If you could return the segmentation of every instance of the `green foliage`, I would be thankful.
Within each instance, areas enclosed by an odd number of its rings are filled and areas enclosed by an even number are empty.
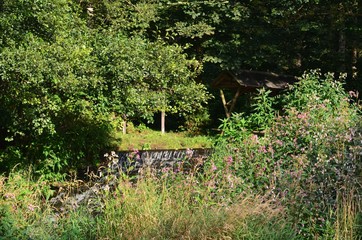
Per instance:
[[[360,118],[357,107],[350,104],[348,95],[344,92],[342,83],[333,79],[331,73],[323,76],[317,71],[312,71],[303,75],[298,84],[293,87],[284,97],[286,104],[282,115],[276,117],[262,137],[252,134],[248,121],[248,117],[239,116],[240,121],[235,117],[223,124],[225,134],[220,137],[214,157],[214,166],[221,171],[227,171],[236,176],[239,181],[234,181],[234,192],[256,192],[269,194],[272,199],[283,202],[288,208],[288,213],[293,217],[300,235],[307,238],[322,237],[329,238],[335,234],[333,226],[336,222],[337,194],[344,196],[352,189],[358,189],[355,198],[356,203],[361,200],[360,177],[361,166],[358,151],[358,142],[361,136],[358,131]]]
[[[41,181],[33,181],[28,173],[22,173],[12,172],[9,178],[0,177],[0,233],[3,239],[117,239],[121,238],[132,239],[212,239],[216,238],[251,239],[297,239],[293,230],[287,219],[283,208],[263,199],[258,195],[242,197],[232,204],[227,203],[221,198],[210,198],[211,195],[215,195],[206,180],[200,184],[200,179],[194,175],[177,174],[169,172],[159,177],[155,177],[147,174],[138,178],[136,184],[126,178],[120,180],[114,191],[106,190],[101,190],[97,196],[102,196],[103,209],[95,218],[87,205],[67,212],[55,212],[53,206],[42,197],[41,190],[46,184]]]
[[[120,1],[104,0],[73,0],[82,10],[82,17],[86,20],[89,27],[93,29],[111,29],[115,32],[125,32],[128,36],[139,35],[144,35],[153,22],[159,18],[157,10],[158,8],[157,0],[140,1],[118,0]]]
[[[132,34],[139,34],[153,41],[160,38],[169,43],[176,43],[184,47],[188,54],[208,66],[207,70],[203,74],[203,81],[207,82],[215,77],[221,69],[247,69],[262,70],[300,75],[305,71],[317,67],[327,71],[347,72],[350,81],[352,87],[360,87],[359,81],[360,77],[357,73],[360,67],[361,49],[360,37],[362,29],[359,23],[359,4],[357,0],[350,0],[325,4],[320,1],[303,0],[299,1],[271,1],[266,4],[261,1],[241,1],[230,0],[222,1],[214,0],[200,1],[194,0],[184,1],[155,0],[151,1],[136,0],[132,1],[130,15],[121,14],[124,7],[120,6],[116,8],[122,22],[119,27],[132,25],[136,26],[134,19],[138,19],[141,14],[145,15],[143,27],[132,28]],[[119,5],[127,6],[127,1],[123,1]],[[129,21],[124,21],[124,16],[130,17]],[[138,11],[133,11],[137,6],[141,6]],[[96,2],[110,2],[101,0]],[[143,11],[148,8],[148,12]]]
[[[269,96],[272,91],[263,89],[258,89],[258,93],[254,96],[252,106],[252,111],[248,116],[243,113],[233,113],[231,117],[223,120],[219,128],[222,130],[222,136],[219,140],[227,139],[238,142],[243,141],[245,137],[249,137],[252,133],[259,132],[267,131],[271,126],[276,115],[275,104],[277,100]]]
[[[60,178],[69,167],[75,167],[80,165],[81,160],[86,164],[97,158],[100,150],[109,147],[110,143],[108,118],[98,114],[106,110],[96,103],[103,97],[96,91],[100,84],[100,80],[95,73],[95,59],[91,54],[92,50],[87,43],[89,37],[86,33],[86,27],[73,11],[69,2],[58,1],[54,6],[52,1],[48,1],[37,4],[30,1],[18,10],[25,19],[14,19],[6,13],[18,5],[18,1],[6,1],[5,6],[0,13],[2,25],[12,20],[12,24],[29,24],[29,29],[25,28],[22,32],[16,32],[16,37],[10,34],[2,36],[5,44],[1,45],[2,53],[0,59],[0,75],[1,83],[0,111],[6,115],[0,119],[2,143],[5,147],[1,157],[2,165],[9,169],[16,164],[21,163],[25,165],[34,164],[40,174],[48,178]],[[90,140],[91,135],[97,136]],[[42,30],[43,34],[39,35]]]
[[[121,5],[112,1],[92,1],[86,2],[45,0],[45,1],[7,1],[1,2],[0,15],[0,51],[0,119],[1,171],[8,171],[16,164],[35,165],[38,173],[44,177],[59,179],[70,169],[92,164],[98,160],[100,153],[112,147],[114,127],[113,120],[120,118],[128,120],[142,118],[151,122],[155,113],[162,110],[187,116],[203,109],[209,97],[204,86],[193,81],[203,68],[196,61],[188,58],[178,44],[168,45],[161,40],[153,41],[145,39],[136,31],[147,28],[154,14],[150,12],[146,20],[145,15],[151,5],[144,3],[132,4],[128,1],[122,1],[123,7],[118,9]],[[90,12],[88,4],[94,4],[94,15]],[[129,25],[120,26],[129,20]],[[102,17],[106,18],[103,26]]]
[[[112,99],[117,99],[117,101],[110,100],[110,108],[118,115],[126,119],[142,118],[151,122],[154,114],[162,110],[170,113],[192,114],[198,109],[202,109],[209,97],[204,86],[195,82],[194,79],[200,71],[195,60],[188,60],[178,45],[166,45],[161,41],[151,42],[138,37],[128,38],[121,34],[115,34],[109,31],[102,31],[99,36],[100,38],[96,43],[96,53],[100,61],[100,67],[102,76],[106,79],[106,87],[103,94]]]
[[[21,171],[17,171],[13,170],[8,177],[0,176],[0,231],[1,239],[75,239],[95,239],[95,231],[94,227],[96,223],[95,219],[89,215],[87,211],[83,209],[77,212],[71,212],[63,216],[55,212],[53,206],[48,202],[49,196],[53,196],[54,192],[49,187],[49,183],[43,179],[33,180],[33,170]]]
[[[210,115],[206,110],[204,111],[197,112],[194,114],[185,116],[185,123],[179,128],[184,131],[185,131],[191,135],[195,135],[195,136],[203,134],[205,134],[207,130],[207,125],[210,121]]]
[[[302,77],[299,82],[291,86],[292,92],[285,97],[284,101],[286,108],[291,109],[293,108],[298,111],[304,111],[305,109],[309,109],[313,107],[312,105],[324,105],[328,108],[327,112],[331,112],[333,114],[337,114],[337,112],[340,108],[344,108],[347,103],[346,100],[347,96],[343,87],[343,83],[345,82],[346,78],[346,74],[341,74],[337,80],[335,80],[334,74],[330,73],[325,74],[322,78],[321,70],[312,70],[312,71],[305,73]]]

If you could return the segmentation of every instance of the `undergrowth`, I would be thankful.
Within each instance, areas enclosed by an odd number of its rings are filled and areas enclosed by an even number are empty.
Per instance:
[[[114,191],[102,191],[103,209],[96,215],[91,210],[89,204],[67,212],[60,212],[53,208],[45,196],[47,190],[45,182],[31,180],[30,173],[17,173],[13,172],[8,178],[0,177],[0,210],[1,214],[0,223],[0,234],[3,239],[228,239],[296,239],[294,231],[282,206],[266,200],[263,196],[255,195],[241,196],[233,202],[227,200],[208,185],[215,181],[211,178],[204,182],[200,182],[200,178],[192,175],[166,174],[161,177],[146,175],[135,182],[127,178],[119,181],[118,185]]]
[[[46,178],[33,179],[33,171],[13,171],[7,176],[0,176],[0,236],[4,239],[361,239],[362,228],[361,155],[362,129],[359,105],[344,92],[341,80],[336,82],[331,74],[323,76],[317,71],[312,71],[301,78],[299,83],[280,99],[269,96],[269,92],[262,90],[255,100],[255,111],[250,115],[234,114],[230,119],[224,120],[220,128],[223,133],[217,140],[212,157],[201,167],[188,172],[175,172],[170,169],[162,169],[161,173],[154,174],[150,171],[144,171],[136,178],[120,174],[117,184],[107,188],[98,188],[96,197],[80,206],[72,205],[65,211],[51,204],[50,198],[55,193]],[[274,109],[275,104],[281,99],[284,109]],[[57,193],[66,192],[65,196],[71,197],[71,191],[60,188]]]

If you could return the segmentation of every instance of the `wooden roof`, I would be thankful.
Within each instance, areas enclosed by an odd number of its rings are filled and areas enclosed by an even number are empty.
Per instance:
[[[242,92],[254,92],[258,88],[265,88],[273,90],[279,90],[287,88],[288,85],[292,84],[297,81],[297,78],[293,76],[283,75],[279,75],[274,73],[268,72],[253,71],[245,70],[241,70],[237,71],[224,71],[212,82],[211,86],[218,89],[238,89]]]

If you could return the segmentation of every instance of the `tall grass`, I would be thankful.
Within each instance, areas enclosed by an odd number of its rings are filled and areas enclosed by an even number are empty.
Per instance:
[[[269,202],[264,202],[261,196],[250,196],[241,198],[237,201],[228,205],[221,201],[214,201],[208,188],[200,186],[193,176],[179,179],[170,185],[167,178],[160,179],[152,177],[142,178],[135,187],[128,181],[121,182],[119,187],[120,191],[108,198],[104,216],[104,223],[99,230],[99,238],[117,239],[120,235],[124,239],[234,239],[293,239],[293,231],[286,221],[282,207],[273,205]]]
[[[87,205],[72,211],[60,213],[53,208],[44,196],[44,182],[31,180],[28,173],[12,173],[8,178],[0,177],[0,235],[0,239],[294,239],[295,235],[282,206],[267,201],[261,196],[244,196],[231,203],[227,201],[222,201],[222,197],[216,198],[208,186],[197,177],[192,175],[184,175],[161,177],[146,176],[141,178],[136,182],[132,182],[128,179],[121,180],[115,191],[104,191],[98,196],[102,196],[103,208],[100,214],[94,215]]]
[[[338,202],[337,209],[337,217],[335,225],[335,240],[354,239],[362,239],[362,198],[355,189],[351,189],[344,193],[339,191],[337,202]]]

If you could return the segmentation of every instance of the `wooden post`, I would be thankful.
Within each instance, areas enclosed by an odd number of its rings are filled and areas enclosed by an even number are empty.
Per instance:
[[[227,105],[225,97],[222,89],[220,89],[220,94],[222,101],[226,116],[228,119],[230,116],[230,115]]]
[[[161,112],[161,133],[164,134],[165,132],[165,112],[163,109]]]
[[[220,89],[220,94],[224,108],[225,112],[227,118],[230,118],[231,114],[231,113],[234,109],[238,98],[239,98],[241,92],[241,88],[238,88],[236,93],[235,94],[233,98],[230,102],[226,102],[225,96],[224,95],[223,90]],[[231,104],[229,108],[228,105],[230,104]]]
[[[239,98],[241,90],[240,86],[237,90],[236,94],[235,94],[233,99],[232,100],[231,105],[229,111],[229,115],[230,115],[232,111],[233,111],[238,98]]]

